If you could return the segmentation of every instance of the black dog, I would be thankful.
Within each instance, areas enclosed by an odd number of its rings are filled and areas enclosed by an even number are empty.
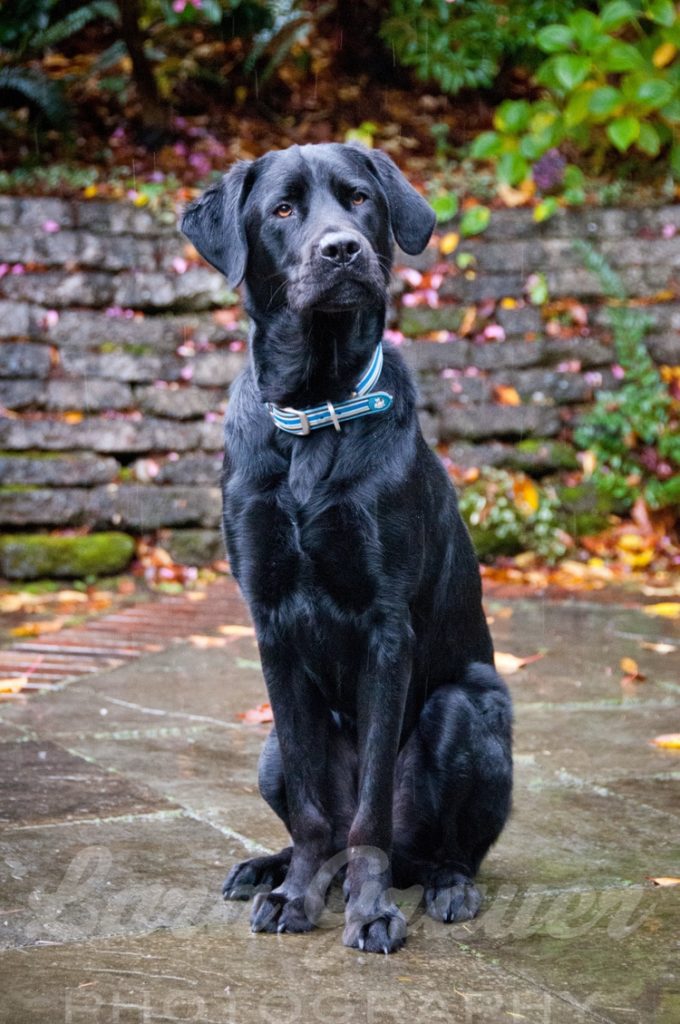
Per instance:
[[[440,921],[461,921],[475,916],[481,901],[472,879],[508,817],[511,791],[511,706],[507,689],[493,668],[493,649],[482,609],[478,565],[446,473],[420,435],[412,381],[396,349],[381,345],[394,238],[408,254],[424,250],[434,226],[433,212],[385,154],[351,146],[332,144],[289,148],[237,166],[187,210],[181,227],[202,255],[236,285],[245,277],[247,310],[252,320],[250,365],[233,386],[227,417],[224,480],[224,525],[232,569],[252,612],[275,723],[263,750],[259,772],[260,791],[291,833],[293,848],[236,865],[223,885],[226,899],[258,891],[251,919],[254,931],[302,932],[311,929],[319,909],[306,895],[320,868],[339,851],[346,851],[344,944],[369,951],[393,952],[405,941],[406,921],[389,896],[390,885],[423,885],[427,912]]]

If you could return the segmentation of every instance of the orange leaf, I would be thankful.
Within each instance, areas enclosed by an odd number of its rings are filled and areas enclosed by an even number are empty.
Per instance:
[[[643,673],[640,672],[637,662],[633,658],[625,657],[620,660],[620,667],[626,674],[622,682],[623,684],[636,681],[641,682],[645,681],[646,677]]]
[[[538,488],[530,478],[526,477],[516,477],[512,483],[514,502],[518,509],[525,515],[530,515],[536,512],[539,506],[540,497]]]
[[[218,631],[225,636],[234,637],[251,637],[255,635],[254,627],[235,624],[231,624],[229,625],[223,625],[218,627]]]
[[[78,411],[69,411],[64,413],[63,418],[64,421],[69,424],[76,424],[81,423],[84,417],[82,412]]]
[[[472,306],[465,310],[458,333],[463,336],[468,334],[473,330],[477,315],[476,307]]]
[[[680,602],[660,602],[660,603],[644,606],[642,610],[646,614],[652,616],[659,616],[669,618],[680,618]]]
[[[499,404],[506,405],[517,406],[522,404],[521,396],[513,386],[501,385],[496,385],[493,390],[494,397]]]
[[[56,619],[47,621],[26,622],[10,630],[11,635],[18,637],[25,637],[38,636],[42,634],[53,633],[62,629],[64,621],[63,619]]]
[[[518,188],[514,188],[504,183],[499,183],[497,187],[497,193],[505,205],[512,208],[527,204],[535,192],[535,184],[532,179],[528,178]]]
[[[661,655],[665,655],[676,651],[677,647],[673,644],[660,642],[659,643],[647,641],[641,641],[640,644],[641,648],[648,650]]]
[[[194,634],[188,637],[189,642],[199,649],[221,648],[226,646],[227,642],[226,638],[204,635]]]
[[[239,714],[237,716],[245,722],[251,724],[255,724],[273,722],[273,715],[271,707],[269,703],[265,702],[256,707]]]
[[[649,881],[653,883],[655,886],[662,887],[668,887],[678,885],[680,885],[680,878],[676,877],[663,876],[659,877],[653,877],[647,876]]]
[[[449,232],[442,237],[439,244],[440,252],[444,255],[449,255],[454,252],[458,245],[461,237],[455,232]]]
[[[500,652],[495,652],[495,664],[496,668],[501,674],[510,675],[515,673],[527,665],[539,660],[544,657],[544,653],[540,653],[524,658],[518,657],[510,653]]]
[[[656,737],[650,742],[657,746],[666,749],[680,749],[680,733],[674,733],[670,734],[663,734]]]
[[[0,694],[12,694],[20,692],[22,688],[27,684],[28,680],[26,675],[19,676],[0,679]]]

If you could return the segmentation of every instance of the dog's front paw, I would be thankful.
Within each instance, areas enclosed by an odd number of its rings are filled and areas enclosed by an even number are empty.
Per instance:
[[[393,904],[388,904],[373,913],[347,908],[346,923],[343,935],[343,944],[362,951],[388,954],[395,952],[403,946],[407,933],[407,922],[401,911]]]
[[[427,888],[425,892],[426,911],[433,919],[447,923],[457,923],[470,920],[476,916],[480,908],[482,900],[481,894],[471,879],[461,875],[454,875],[449,879],[438,881]]]
[[[261,890],[270,890],[279,886],[284,880],[290,861],[290,849],[288,848],[276,854],[254,858],[240,862],[232,868],[222,886],[222,895],[225,900],[247,900]]]
[[[278,932],[301,933],[310,931],[314,926],[305,913],[305,902],[304,897],[289,897],[283,892],[274,892],[266,893],[262,892],[256,895],[251,916],[251,928],[253,932]]]

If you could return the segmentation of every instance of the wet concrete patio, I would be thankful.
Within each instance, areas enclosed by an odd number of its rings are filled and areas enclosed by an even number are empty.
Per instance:
[[[232,637],[224,648],[199,649],[187,640],[112,670],[97,672],[48,692],[0,706],[0,1019],[12,1024],[189,1021],[204,1024],[317,1024],[462,1021],[466,1024],[609,1022],[620,1024],[676,1024],[680,1019],[680,886],[655,888],[648,877],[680,876],[680,752],[657,748],[649,742],[660,733],[680,732],[680,669],[677,651],[665,654],[641,647],[641,641],[680,643],[680,624],[620,605],[488,600],[497,649],[520,655],[546,655],[508,679],[516,704],[516,788],[513,820],[483,866],[484,907],[477,921],[447,928],[423,916],[411,891],[399,897],[411,925],[407,947],[392,957],[362,955],[341,946],[340,916],[329,911],[323,927],[306,936],[252,935],[248,926],[249,904],[222,904],[219,885],[234,860],[285,844],[285,833],[256,792],[256,761],[268,727],[242,724],[237,714],[266,699],[254,639]],[[622,657],[635,658],[648,681],[621,687]]]

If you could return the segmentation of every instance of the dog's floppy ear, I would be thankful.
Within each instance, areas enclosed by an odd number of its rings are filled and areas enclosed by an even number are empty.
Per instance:
[[[417,254],[423,251],[429,240],[435,225],[436,217],[428,203],[410,184],[389,156],[378,150],[374,150],[369,152],[371,161],[388,198],[392,231],[400,248],[409,254]]]
[[[182,216],[181,229],[205,259],[224,274],[232,287],[236,287],[243,279],[246,269],[248,253],[245,231],[242,216],[242,202],[245,182],[251,165],[250,161],[240,161],[216,184],[208,188],[202,196],[188,207]]]

